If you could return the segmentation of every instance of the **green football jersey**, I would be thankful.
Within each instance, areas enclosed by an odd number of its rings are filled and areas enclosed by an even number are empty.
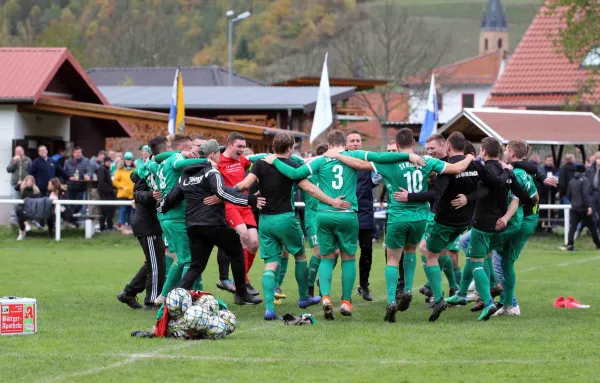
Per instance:
[[[537,193],[537,189],[533,180],[530,175],[523,170],[519,168],[515,168],[513,171],[516,180],[525,190],[530,197],[532,197]],[[520,226],[524,216],[523,209],[523,205],[521,202],[516,212],[513,216],[509,221],[508,225],[518,225]],[[510,193],[508,203],[514,198],[512,193]]]
[[[375,165],[376,172],[382,175],[390,200],[387,210],[388,218],[389,223],[413,222],[427,220],[430,209],[428,202],[413,201],[403,202],[396,201],[393,197],[393,193],[400,191],[400,188],[407,190],[410,193],[418,193],[428,191],[428,176],[430,172],[443,173],[446,163],[442,161],[428,156],[422,157],[426,161],[426,165],[422,167],[416,166],[410,162],[406,161],[386,164],[379,164]]]
[[[317,211],[317,209],[319,201],[308,193],[304,191],[303,190],[303,194],[305,205],[305,211],[309,211],[313,213]],[[319,186],[318,180],[318,176],[312,175],[306,179],[314,185]]]
[[[180,161],[184,161],[185,159],[183,155],[179,153],[175,153],[163,162],[158,165],[158,170],[157,174],[158,178],[158,189],[162,194],[164,196],[168,194],[176,185],[183,171],[175,169],[175,165]],[[163,215],[163,220],[176,220],[180,221],[185,220],[185,200],[183,202]]]

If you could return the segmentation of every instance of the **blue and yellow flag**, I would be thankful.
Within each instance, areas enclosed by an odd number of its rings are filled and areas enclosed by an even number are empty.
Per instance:
[[[168,127],[168,131],[170,135],[182,133],[185,125],[185,113],[183,89],[183,84],[182,75],[180,70],[178,67],[175,77],[173,86]]]

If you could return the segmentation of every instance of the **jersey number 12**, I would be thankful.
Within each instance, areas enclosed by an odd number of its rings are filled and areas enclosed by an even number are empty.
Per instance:
[[[417,170],[405,173],[403,175],[406,179],[408,193],[416,193],[421,192],[423,188],[422,184],[423,180],[423,175],[421,171]]]

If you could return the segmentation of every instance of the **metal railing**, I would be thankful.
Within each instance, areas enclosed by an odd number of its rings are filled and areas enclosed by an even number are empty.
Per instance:
[[[56,221],[55,228],[55,237],[56,241],[61,241],[61,207],[64,205],[76,205],[99,206],[130,206],[132,201],[124,200],[53,200]],[[571,205],[563,204],[545,204],[543,205],[539,205],[539,210],[563,210],[564,214],[564,240],[566,246],[568,243],[568,234],[570,227],[569,216]],[[94,232],[93,223],[93,219],[86,219],[85,228],[85,238],[88,239],[92,237]],[[0,204],[22,204],[25,202],[21,199],[0,199]],[[387,204],[374,203],[374,208],[387,207]],[[305,206],[304,202],[295,202],[295,207],[303,207]]]

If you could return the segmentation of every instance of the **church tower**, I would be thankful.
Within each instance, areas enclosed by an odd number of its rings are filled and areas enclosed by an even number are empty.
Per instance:
[[[480,54],[486,53],[500,49],[504,49],[508,53],[509,47],[509,39],[508,30],[505,12],[503,11],[500,0],[489,0],[486,11],[483,15],[482,18],[479,49]]]

